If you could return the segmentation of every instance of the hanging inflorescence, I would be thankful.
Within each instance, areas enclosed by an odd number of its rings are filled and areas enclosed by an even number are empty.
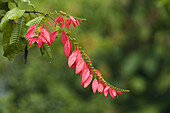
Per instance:
[[[97,89],[100,95],[102,91],[107,98],[108,94],[112,95],[110,96],[114,98],[119,94],[130,92],[129,90],[126,90],[118,88],[112,85],[105,81],[102,75],[99,70],[95,69],[90,59],[86,53],[84,51],[76,39],[71,37],[69,31],[68,31],[71,24],[71,22],[74,27],[79,26],[80,26],[80,23],[87,19],[85,19],[74,17],[62,11],[60,11],[60,16],[56,11],[57,15],[57,18],[54,19],[47,15],[48,14],[40,13],[43,14],[49,17],[53,20],[52,24],[48,22],[53,29],[53,24],[56,28],[57,29],[52,31],[52,33],[49,29],[47,30],[44,25],[45,20],[44,18],[37,24],[32,25],[28,30],[26,35],[25,36],[26,40],[28,40],[30,46],[34,43],[36,42],[38,44],[39,48],[43,47],[45,43],[48,43],[49,47],[51,44],[55,39],[57,35],[57,33],[60,33],[61,31],[61,41],[64,46],[64,53],[68,60],[68,66],[76,69],[75,73],[80,75],[81,79],[81,86],[84,86],[85,89],[90,83],[92,83],[92,87],[93,93],[96,93]],[[27,13],[32,13],[32,12],[27,11]],[[34,13],[38,13],[39,12],[34,12]],[[67,33],[66,31],[67,29]],[[50,35],[49,33],[50,31]]]

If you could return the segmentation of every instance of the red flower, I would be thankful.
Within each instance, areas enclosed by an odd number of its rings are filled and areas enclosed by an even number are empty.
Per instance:
[[[39,33],[40,31],[40,34],[38,34],[34,33],[35,29],[37,25],[37,24],[34,25],[32,25],[28,30],[26,36],[25,35],[26,40],[31,41],[29,43],[30,47],[34,42],[37,42],[39,48],[43,46],[45,44],[43,43],[52,42],[50,40],[50,36],[47,30],[48,29],[46,29],[41,26],[36,29],[40,29]]]

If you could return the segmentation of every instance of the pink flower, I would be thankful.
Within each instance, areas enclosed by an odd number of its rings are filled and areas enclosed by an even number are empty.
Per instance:
[[[29,28],[25,37],[27,41],[28,39],[30,47],[34,42],[37,42],[39,48],[43,46],[45,44],[43,43],[52,42],[50,40],[50,36],[47,30],[48,29],[43,28],[42,26],[36,29],[40,29],[42,31],[38,31],[41,33],[37,35],[39,36],[35,36],[38,34],[34,33],[34,32],[37,25],[35,25],[37,24],[33,25]]]
[[[54,31],[50,34],[50,42],[48,42],[48,45],[52,45],[50,44],[53,43],[57,35],[57,31],[56,30]]]
[[[68,30],[71,23],[71,20],[67,19],[65,21],[65,28],[67,28],[67,30]]]
[[[69,57],[68,60],[68,66],[71,67],[73,66],[76,61],[77,57],[77,55],[78,51],[76,50],[75,49]]]
[[[61,40],[64,46],[67,41],[68,39],[69,41],[69,39],[65,32],[63,30],[61,36]]]
[[[54,24],[55,23],[55,25],[56,28],[56,22],[60,25],[62,23],[61,27],[65,26],[64,25],[64,17],[58,16],[56,19],[55,17],[55,22],[54,22],[54,20],[52,24]]]
[[[79,21],[75,19],[71,16],[68,17],[71,19],[71,20],[74,27],[78,26],[76,25],[80,26],[80,25]]]
[[[121,96],[121,91],[117,91],[117,94],[118,92]]]
[[[72,42],[69,40],[67,40],[64,46],[64,53],[67,58],[69,58],[70,54],[71,56],[72,48]]]
[[[93,80],[92,87],[93,92],[95,95],[97,88],[98,90],[98,82],[96,78]]]
[[[88,68],[87,68],[83,71],[82,76],[82,83],[84,83],[90,75],[90,72]]]
[[[99,83],[98,86],[98,91],[100,95],[102,93],[104,88],[103,87],[102,83]]]
[[[81,72],[83,70],[85,63],[83,59],[80,59],[77,64],[76,67],[76,72],[75,73],[77,74]]]
[[[84,83],[84,88],[85,88],[91,83],[93,75],[91,74],[90,74],[86,81]]]
[[[109,91],[110,94],[112,98],[115,98],[116,94],[116,90],[110,88]]]
[[[104,94],[106,98],[108,95],[108,93],[110,86],[106,86],[104,89]]]

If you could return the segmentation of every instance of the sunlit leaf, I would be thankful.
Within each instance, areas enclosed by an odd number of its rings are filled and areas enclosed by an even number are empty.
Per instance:
[[[27,4],[34,8],[36,7],[30,2],[32,1],[29,0],[20,0],[23,2],[29,3]]]
[[[36,24],[37,24],[42,20],[43,16],[40,16],[38,17],[34,19],[33,19],[27,23],[26,22],[26,26],[30,26]]]
[[[4,29],[8,21],[11,20],[18,19],[19,18],[24,14],[25,10],[22,10],[16,7],[17,8],[12,9],[6,13],[4,17],[2,19],[0,25],[0,31],[2,32]]]

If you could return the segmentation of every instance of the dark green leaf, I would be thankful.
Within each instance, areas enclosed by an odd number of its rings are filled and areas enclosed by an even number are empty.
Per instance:
[[[41,46],[40,51],[42,55],[46,54],[44,52],[44,48],[42,47]]]
[[[5,3],[0,4],[0,10],[4,10],[8,11],[9,10],[8,6],[8,2],[3,2]]]
[[[25,10],[22,10],[16,7],[17,8],[12,9],[6,13],[6,14],[2,19],[0,25],[0,31],[2,32],[4,29],[8,21],[8,20],[12,20],[20,18],[20,17],[24,14]]]
[[[52,57],[51,48],[47,45],[49,44],[45,43],[44,46],[43,46],[47,54],[50,58],[52,61]]]
[[[11,36],[10,40],[10,44],[15,43],[17,43],[18,42],[20,37],[21,37],[22,31],[25,24],[23,19],[20,18],[18,23],[13,30]]]
[[[21,38],[21,35],[23,27],[25,24],[23,19],[21,18],[20,17],[18,24],[16,24],[16,25],[12,31],[10,39],[10,42],[7,43],[10,45],[6,46],[4,53],[4,56],[8,58],[10,60],[11,60],[15,57],[21,52],[24,51],[25,46],[27,45],[27,40],[26,42],[25,38]],[[8,40],[9,42],[9,39]]]
[[[0,21],[2,19],[6,12],[5,10],[0,10]]]
[[[19,43],[13,43],[9,45],[4,53],[4,56],[8,58],[10,61],[14,59],[20,52],[23,52],[25,47],[27,43],[25,39],[24,38],[20,38],[18,42]]]
[[[2,4],[8,1],[6,0],[0,0],[0,4]]]
[[[2,44],[4,52],[5,51],[10,42],[11,33],[13,29],[13,23],[10,23],[8,22],[4,30]]]

